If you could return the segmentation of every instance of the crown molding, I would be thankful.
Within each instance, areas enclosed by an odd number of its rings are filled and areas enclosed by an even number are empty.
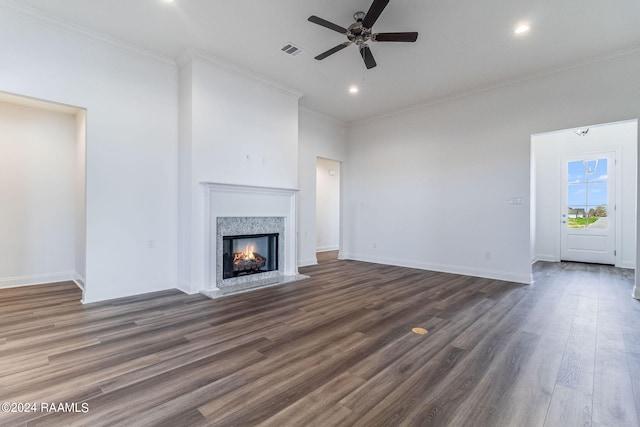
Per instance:
[[[547,69],[515,78],[504,80],[487,85],[478,87],[439,98],[430,101],[399,109],[392,112],[381,114],[359,120],[352,121],[347,123],[348,126],[363,124],[378,120],[392,117],[406,113],[419,110],[465,98],[498,89],[542,78],[548,76],[565,72],[584,67],[591,67],[604,63],[640,54],[640,45],[636,45],[628,48],[622,49],[603,55],[593,57],[561,66]]]
[[[348,123],[340,120],[336,118],[304,106],[299,106],[299,110],[314,116],[316,116],[332,123],[343,127],[346,129]]]
[[[13,0],[0,0],[0,7],[18,16],[36,23],[42,24],[80,38],[91,41],[103,43],[108,45],[126,50],[137,55],[152,59],[175,66],[175,61],[171,58],[137,46],[121,40],[57,17],[52,16],[25,5],[19,3]]]
[[[175,62],[179,68],[196,58],[217,66],[227,69],[244,76],[277,89],[289,95],[293,95],[298,99],[302,97],[303,93],[293,88],[266,78],[260,75],[224,60],[209,53],[195,49],[188,49],[176,58]]]

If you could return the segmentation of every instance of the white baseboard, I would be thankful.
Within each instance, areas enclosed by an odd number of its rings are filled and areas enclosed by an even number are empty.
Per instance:
[[[532,264],[538,261],[549,262],[561,262],[560,258],[554,254],[536,254],[535,258],[532,263]],[[632,260],[630,263],[629,261],[622,261],[618,263],[617,262],[616,267],[621,268],[631,269],[635,269],[636,267]]]
[[[298,260],[298,267],[302,267],[316,265],[318,264],[317,258],[313,257],[315,258],[310,258],[302,260]]]
[[[634,292],[632,296],[636,299],[640,300],[640,286],[636,285],[634,288]]]
[[[324,246],[318,247],[316,248],[316,252],[323,252],[334,251],[339,250],[339,245],[326,245],[328,246]]]
[[[76,272],[74,274],[74,278],[73,280],[80,289],[84,292],[85,288],[85,278],[80,275]]]
[[[536,254],[535,259],[537,263],[537,261],[552,262],[560,262],[560,261],[559,257],[554,254]]]
[[[116,299],[149,293],[177,289],[177,280],[172,280],[153,282],[148,282],[141,285],[140,283],[135,283],[135,286],[130,286],[122,285],[117,288],[109,287],[96,288],[95,286],[90,286],[83,294],[82,304],[85,304],[97,302],[101,302],[109,300]]]
[[[76,272],[59,272],[57,273],[45,274],[0,278],[0,288],[10,288],[15,287],[36,285],[69,281],[75,281],[76,277]]]
[[[505,271],[497,270],[482,269],[457,265],[437,264],[426,263],[381,257],[375,257],[358,254],[342,254],[342,259],[348,259],[404,267],[462,275],[500,280],[525,284],[530,284],[534,281],[531,273],[523,274]]]
[[[616,265],[616,267],[620,268],[631,269],[635,269],[636,267],[635,263],[623,261]]]

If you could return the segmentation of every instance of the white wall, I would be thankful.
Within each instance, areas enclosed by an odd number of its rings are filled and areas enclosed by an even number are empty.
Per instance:
[[[189,230],[181,224],[179,253],[189,253],[189,258],[181,256],[179,279],[180,288],[187,292],[196,292],[205,288],[206,266],[205,257],[204,189],[200,183],[208,182],[286,188],[297,188],[298,154],[298,102],[299,94],[227,67],[213,59],[192,52],[181,59],[180,76],[180,131],[182,139],[180,143],[180,179],[181,221],[189,217]]]
[[[192,63],[192,176],[195,183],[203,181],[291,188],[297,186],[298,95],[217,64],[204,58],[195,56]]]
[[[75,209],[76,155],[76,120],[75,115],[0,102],[0,237],[0,287],[71,280],[75,278],[75,257],[76,213]]]
[[[316,253],[316,162],[318,157],[336,160],[342,162],[342,172],[348,167],[346,163],[347,152],[346,137],[346,125],[309,110],[301,109],[299,113],[299,185],[300,191],[298,195],[298,236],[299,240],[298,249],[298,262],[300,266],[317,264]]]
[[[316,251],[322,251],[339,250],[340,225],[340,201],[341,185],[340,172],[341,166],[340,162],[323,158],[318,158],[316,172]]]
[[[617,250],[616,265],[625,268],[635,268],[636,254],[636,175],[638,131],[636,120],[602,126],[581,126],[581,128],[590,127],[586,136],[582,137],[569,130],[533,135],[532,140],[533,154],[536,164],[534,171],[535,177],[536,214],[532,221],[536,223],[535,250],[535,259],[559,262],[560,256],[561,170],[561,159],[565,154],[611,151],[619,150],[621,155],[616,159],[620,179],[615,183],[621,197],[616,207],[621,221],[615,225],[618,231],[616,246]],[[609,209],[609,215],[613,215],[615,210]]]
[[[345,255],[352,258],[524,282],[531,280],[529,216],[530,186],[530,134],[575,127],[587,123],[604,123],[640,117],[640,53],[631,54],[522,81],[433,105],[354,125],[349,132],[349,141],[345,225]],[[523,205],[507,204],[508,197],[522,197]]]
[[[192,78],[193,73],[191,60],[181,65],[179,72],[179,151],[178,155],[179,173],[178,216],[178,288],[186,292],[191,292],[192,268],[191,262],[192,250],[192,221],[191,223],[193,197],[198,197],[198,194],[193,194],[192,183],[192,150],[193,128],[193,100],[192,93],[193,89]]]
[[[173,64],[99,41],[90,40],[86,34],[76,35],[72,29],[57,29],[54,22],[40,23],[37,16],[23,16],[0,5],[0,55],[3,59],[0,69],[0,90],[87,108],[87,151],[86,155],[87,189],[86,287],[83,301],[88,302],[176,287],[177,221],[177,69]]]

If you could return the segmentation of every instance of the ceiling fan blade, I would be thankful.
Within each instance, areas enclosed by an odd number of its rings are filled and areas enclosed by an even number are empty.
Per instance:
[[[415,42],[418,37],[418,32],[393,32],[391,33],[378,33],[372,35],[372,40],[379,42]]]
[[[389,0],[374,0],[367,13],[361,25],[366,28],[371,28],[377,20],[389,2]]]
[[[308,21],[314,23],[342,34],[346,34],[348,31],[347,29],[338,25],[321,18],[318,17],[314,15],[313,15],[308,18]]]
[[[364,45],[360,47],[360,52],[365,64],[367,69],[369,69],[373,68],[377,66],[376,62],[369,47],[365,45]]]
[[[315,57],[316,60],[321,60],[345,48],[351,44],[351,42],[345,42],[339,45],[338,45]]]

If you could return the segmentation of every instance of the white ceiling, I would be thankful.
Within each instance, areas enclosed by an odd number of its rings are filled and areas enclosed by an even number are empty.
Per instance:
[[[352,46],[322,61],[315,61],[314,56],[344,41],[343,35],[308,22],[307,18],[313,14],[346,27],[353,22],[353,13],[359,10],[367,11],[372,0],[226,0],[176,0],[172,4],[162,0],[21,0],[15,4],[28,7],[171,58],[176,58],[188,48],[200,50],[254,73],[303,93],[301,105],[346,122],[356,121],[559,68],[640,46],[640,1],[631,0],[392,0],[374,26],[375,32],[419,31],[417,43],[370,43],[379,67],[366,71],[356,47]],[[279,50],[287,42],[293,42],[306,52],[293,58]],[[531,32],[524,36],[514,36],[513,29],[520,20],[531,23]],[[360,92],[354,96],[346,91],[351,84],[360,85]]]

